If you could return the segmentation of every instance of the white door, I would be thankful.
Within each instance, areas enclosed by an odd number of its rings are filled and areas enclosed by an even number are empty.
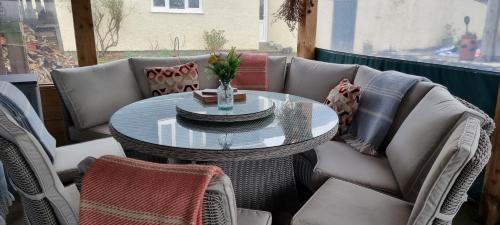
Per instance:
[[[260,42],[267,42],[267,38],[268,18],[268,0],[260,0],[259,15],[259,38]]]

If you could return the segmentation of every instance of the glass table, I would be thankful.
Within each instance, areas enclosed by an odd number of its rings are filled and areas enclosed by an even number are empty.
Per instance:
[[[247,95],[251,98],[261,96],[259,104],[274,104],[274,114],[264,118],[245,122],[219,123],[190,120],[178,116],[176,110],[178,104],[194,102],[199,100],[194,98],[192,93],[173,94],[151,98],[136,102],[122,108],[113,115],[110,122],[110,129],[112,134],[124,147],[127,156],[155,162],[183,161],[217,165],[221,167],[232,180],[237,201],[239,207],[267,210],[275,209],[280,203],[280,199],[296,194],[292,155],[309,150],[331,139],[337,131],[338,121],[337,114],[327,106],[315,101],[292,95],[271,92],[247,91]],[[244,103],[235,103],[235,108]]]

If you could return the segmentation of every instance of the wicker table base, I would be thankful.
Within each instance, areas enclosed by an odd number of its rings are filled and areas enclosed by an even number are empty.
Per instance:
[[[225,174],[229,176],[232,182],[236,198],[237,206],[243,208],[256,209],[270,211],[274,211],[293,208],[297,198],[296,182],[294,177],[293,156],[288,156],[284,157],[268,159],[237,161],[209,162],[195,162],[201,164],[217,165],[224,170]],[[192,163],[188,161],[169,160],[165,158],[154,157],[131,150],[126,150],[127,157],[128,157],[160,163]]]

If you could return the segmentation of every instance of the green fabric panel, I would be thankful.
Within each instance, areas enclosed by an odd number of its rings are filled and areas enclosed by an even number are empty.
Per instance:
[[[327,62],[345,64],[356,64],[365,65],[382,71],[389,70],[394,70],[410,74],[418,75],[426,77],[435,82],[447,87],[451,93],[468,101],[479,107],[487,113],[493,118],[494,116],[497,94],[500,81],[500,73],[465,68],[403,60],[353,54],[320,49],[316,49],[316,60]]]
[[[382,71],[391,70],[395,70],[405,73],[427,77],[434,82],[441,84],[449,89],[453,95],[460,97],[477,106],[494,118],[496,102],[500,80],[500,73],[452,66],[411,61],[354,54],[316,48],[316,60],[320,61],[343,64],[356,64],[365,65]],[[482,190],[483,176],[482,174],[476,181],[469,192],[470,196],[478,200]]]

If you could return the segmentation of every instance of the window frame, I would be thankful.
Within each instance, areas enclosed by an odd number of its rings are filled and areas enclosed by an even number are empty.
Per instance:
[[[189,14],[203,14],[203,0],[198,0],[199,2],[199,8],[190,8],[189,5],[189,0],[184,0],[184,4],[185,8],[183,9],[174,9],[170,8],[170,0],[165,0],[165,6],[154,6],[154,0],[151,0],[151,12],[159,12],[170,13]]]

